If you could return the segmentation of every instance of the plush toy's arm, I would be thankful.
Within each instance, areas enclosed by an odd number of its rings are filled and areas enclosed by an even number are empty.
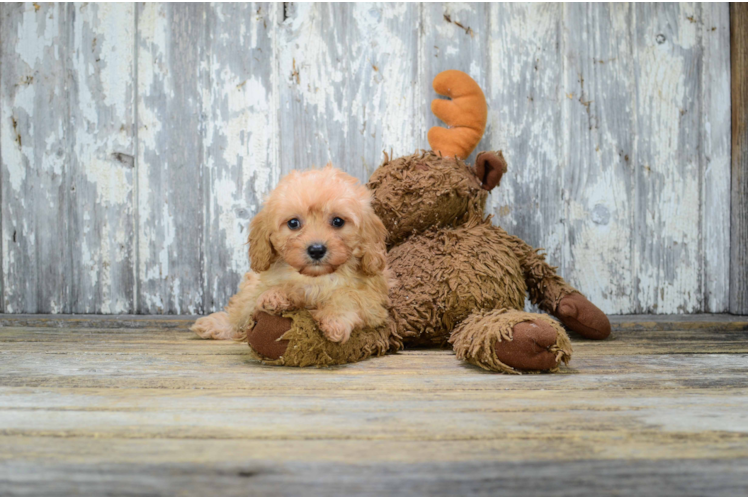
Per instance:
[[[553,315],[557,307],[563,297],[577,291],[555,272],[557,268],[547,263],[541,249],[535,249],[519,238],[507,234],[506,236],[511,242],[511,246],[520,263],[524,276],[531,302],[542,310]]]
[[[535,249],[517,237],[506,234],[506,238],[510,240],[512,248],[520,263],[525,279],[531,302],[536,305],[542,310],[559,318],[566,327],[588,338],[597,339],[603,339],[609,336],[611,329],[609,320],[604,313],[556,273],[557,268],[550,265],[545,261],[545,256],[539,249]]]

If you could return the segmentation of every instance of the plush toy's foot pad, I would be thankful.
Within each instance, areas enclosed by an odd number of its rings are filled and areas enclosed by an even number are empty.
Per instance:
[[[260,310],[255,317],[255,325],[250,331],[247,336],[249,346],[263,357],[272,360],[277,360],[285,353],[289,344],[289,340],[277,340],[285,333],[290,330],[293,324],[292,319],[280,316],[275,316]]]
[[[501,309],[474,312],[454,329],[450,338],[454,351],[458,358],[490,371],[516,374],[522,372],[556,371],[562,362],[566,363],[570,362],[572,351],[571,344],[565,331],[559,322],[546,315],[514,310]]]
[[[556,343],[557,332],[551,325],[542,320],[533,320],[514,324],[512,335],[514,339],[510,342],[502,341],[496,342],[495,347],[496,357],[505,364],[519,370],[546,371],[555,368],[558,364],[557,355],[549,349]]]
[[[559,303],[556,309],[555,314],[565,326],[574,331],[589,339],[601,340],[606,338],[610,335],[611,327],[609,320],[603,312],[582,295],[575,292],[564,297]]]

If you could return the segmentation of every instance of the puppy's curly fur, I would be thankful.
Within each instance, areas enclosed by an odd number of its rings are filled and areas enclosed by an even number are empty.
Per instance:
[[[387,268],[385,241],[388,232],[371,207],[372,194],[353,177],[329,165],[324,168],[287,174],[268,197],[262,209],[251,222],[249,238],[249,253],[252,271],[245,274],[238,293],[231,298],[225,310],[199,319],[191,329],[203,338],[243,340],[254,324],[254,316],[259,310],[274,314],[293,309],[309,309],[327,339],[337,342],[346,342],[354,328],[379,325],[386,322],[390,274]],[[322,247],[324,255],[319,257]]]

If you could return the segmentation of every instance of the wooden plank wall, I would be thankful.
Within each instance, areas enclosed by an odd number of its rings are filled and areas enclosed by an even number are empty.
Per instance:
[[[748,314],[748,247],[745,243],[748,239],[748,5],[741,3],[730,3],[731,38],[732,118],[732,175],[731,198],[731,271],[730,312],[737,314]]]
[[[438,122],[429,112],[432,76],[449,67],[466,71],[484,87],[489,103],[489,127],[478,149],[503,149],[511,169],[488,203],[497,223],[546,251],[563,275],[609,313],[683,313],[728,311],[730,284],[730,25],[728,4],[179,4],[33,4],[0,5],[0,170],[2,218],[2,312],[201,314],[222,308],[247,269],[246,228],[266,192],[289,170],[332,162],[366,181],[387,149],[400,156],[426,146],[426,130]]]

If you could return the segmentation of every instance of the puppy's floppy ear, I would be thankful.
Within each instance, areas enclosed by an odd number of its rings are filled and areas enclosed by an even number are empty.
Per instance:
[[[372,207],[369,204],[364,211],[361,223],[361,245],[362,255],[360,259],[361,270],[364,274],[373,275],[381,273],[386,268],[386,247],[385,242],[387,235],[387,231],[384,225],[375,213]]]
[[[252,270],[259,273],[267,270],[275,259],[277,255],[270,240],[270,236],[272,231],[271,222],[266,209],[262,209],[251,221],[248,241],[249,245],[249,251],[250,265]]]

